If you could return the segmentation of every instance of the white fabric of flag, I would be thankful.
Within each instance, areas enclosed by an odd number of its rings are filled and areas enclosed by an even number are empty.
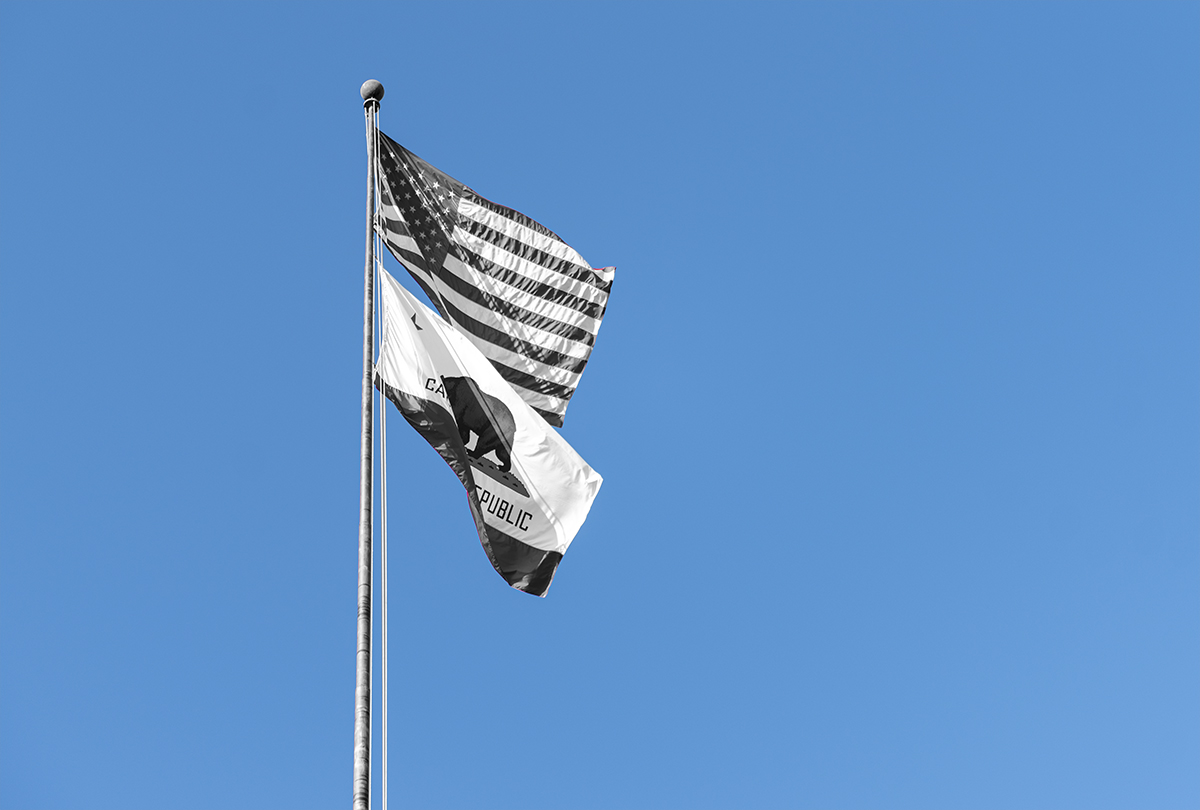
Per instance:
[[[470,340],[423,304],[380,267],[384,327],[375,383],[454,470],[467,491],[469,504],[482,545],[497,572],[514,588],[540,596],[544,595],[565,552],[585,520],[603,480],[544,419],[525,402]]]
[[[380,187],[380,234],[393,256],[404,265],[445,318],[458,327],[527,403],[553,426],[562,426],[567,406],[590,356],[605,312],[615,270],[611,267],[594,268],[551,230],[517,211],[490,201],[380,133],[379,167]]]

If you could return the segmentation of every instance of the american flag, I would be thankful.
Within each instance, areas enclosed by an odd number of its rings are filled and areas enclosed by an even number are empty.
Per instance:
[[[479,348],[508,383],[550,424],[559,427],[588,359],[604,314],[615,268],[594,268],[552,231],[517,211],[489,201],[380,133],[380,234],[390,251],[418,282],[438,310]]]

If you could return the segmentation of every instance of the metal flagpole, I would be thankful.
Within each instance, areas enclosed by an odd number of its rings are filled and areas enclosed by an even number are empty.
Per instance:
[[[364,293],[364,319],[360,485],[360,513],[358,543],[358,584],[353,793],[353,810],[370,810],[370,709],[371,699],[372,519],[371,506],[373,466],[372,451],[373,435],[374,273],[375,263],[374,234],[376,170],[375,131],[380,100],[385,92],[379,81],[369,80],[361,86],[367,129],[368,169],[366,220],[366,251]]]

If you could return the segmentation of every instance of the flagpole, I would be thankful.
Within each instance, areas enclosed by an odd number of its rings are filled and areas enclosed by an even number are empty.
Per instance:
[[[353,791],[353,810],[370,810],[370,717],[371,699],[372,519],[371,506],[373,463],[372,459],[374,319],[374,231],[376,171],[375,132],[380,101],[385,90],[378,81],[368,79],[359,90],[364,102],[367,131],[368,173],[366,215],[366,254],[364,276],[363,366],[360,468],[360,513],[358,543],[358,582]]]

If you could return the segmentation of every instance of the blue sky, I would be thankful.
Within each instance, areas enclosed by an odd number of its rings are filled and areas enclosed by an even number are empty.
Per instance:
[[[562,433],[606,480],[545,601],[509,590],[485,560],[454,474],[398,416],[389,424],[392,527],[390,804],[418,808],[1175,808],[1200,806],[1200,375],[1200,5],[1177,4],[3,4],[0,14],[0,808],[298,808],[350,804],[365,141],[358,86],[369,77],[385,83],[382,129],[445,172],[552,227],[594,264],[618,266],[604,328]]]

